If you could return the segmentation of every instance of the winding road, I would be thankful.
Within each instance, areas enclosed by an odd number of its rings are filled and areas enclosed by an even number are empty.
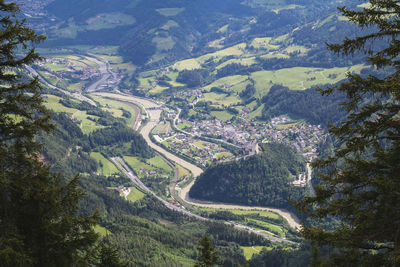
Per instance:
[[[151,141],[149,135],[152,129],[159,123],[161,112],[160,105],[150,100],[133,96],[110,93],[94,93],[100,96],[134,103],[143,107],[148,116],[148,123],[144,125],[140,132],[149,146],[156,150],[170,160],[177,163],[185,168],[189,169],[193,174],[196,179],[203,171],[202,169],[180,158],[164,149]],[[301,228],[300,220],[292,213],[286,210],[273,208],[238,205],[222,203],[218,203],[195,200],[189,197],[188,193],[195,182],[193,180],[189,185],[184,188],[177,190],[181,199],[194,206],[203,207],[223,209],[235,209],[269,211],[275,212],[282,216],[289,224],[292,228],[297,229]]]
[[[72,93],[61,88],[55,86],[51,84],[34,69],[32,67],[25,65],[26,69],[32,74],[39,77],[42,83],[43,83],[48,87],[52,89],[58,90],[65,94],[66,95],[70,96],[79,100],[82,101],[89,103],[91,105],[96,106],[96,103],[92,100],[89,98],[84,96],[80,93],[77,92],[73,93]]]

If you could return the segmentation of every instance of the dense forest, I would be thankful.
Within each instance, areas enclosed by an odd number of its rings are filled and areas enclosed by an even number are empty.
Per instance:
[[[284,114],[288,114],[296,118],[302,118],[313,124],[320,124],[325,127],[327,127],[329,123],[336,123],[342,120],[347,114],[345,110],[338,105],[345,100],[344,94],[336,93],[326,97],[322,96],[320,92],[315,88],[308,89],[303,91],[294,91],[280,85],[274,85],[266,96],[263,97],[261,101],[264,105],[262,116],[265,119],[269,119]]]
[[[305,160],[290,148],[281,144],[269,143],[262,145],[262,153],[245,159],[221,164],[208,168],[196,181],[190,192],[190,196],[197,199],[205,199],[220,202],[250,205],[257,205],[286,208],[290,207],[289,199],[298,200],[304,195],[306,189],[289,185],[298,174],[305,171]]]
[[[124,142],[131,142],[134,148],[137,135],[132,130],[128,132],[126,127],[117,123],[117,127],[105,128],[94,131],[89,135],[85,135],[72,119],[64,113],[52,113],[52,120],[56,127],[56,135],[40,135],[38,140],[44,142],[43,153],[43,160],[50,165],[52,171],[56,173],[63,172],[65,179],[81,172],[79,183],[85,191],[85,197],[79,202],[79,214],[88,215],[98,211],[100,218],[99,225],[107,230],[103,237],[106,243],[118,249],[121,258],[128,261],[133,266],[182,266],[193,265],[198,256],[197,245],[198,240],[205,234],[209,236],[219,253],[218,265],[227,266],[239,266],[245,262],[241,246],[275,246],[267,240],[260,236],[236,229],[232,226],[218,221],[226,219],[226,213],[222,217],[207,215],[213,220],[205,223],[188,217],[168,209],[160,202],[150,196],[146,196],[142,199],[133,203],[122,198],[114,188],[120,186],[131,187],[135,185],[123,175],[107,176],[96,174],[98,163],[89,156],[90,152],[107,148],[111,151],[118,150],[118,146],[112,144],[116,142],[111,136],[116,136]],[[302,170],[301,159],[296,159],[300,162],[287,165],[289,171],[295,173]],[[146,151],[151,151],[145,142],[141,141],[139,146],[144,146],[136,150],[132,148],[132,153],[139,151],[145,153],[137,156],[147,157]],[[280,149],[271,144],[265,147],[265,157],[269,157]],[[104,140],[108,140],[109,145],[105,146]],[[287,157],[288,162],[294,159]],[[95,113],[97,108],[92,108]]]
[[[335,11],[335,1],[321,1],[309,0],[295,5],[305,4],[308,8],[290,9],[284,9],[279,12],[271,11],[275,4],[261,3],[254,1],[224,0],[215,2],[211,0],[203,1],[183,1],[179,0],[159,1],[155,0],[126,2],[121,0],[117,1],[97,1],[95,6],[91,0],[66,2],[61,0],[56,0],[47,7],[48,13],[54,16],[57,26],[51,31],[47,33],[52,38],[44,45],[49,46],[86,44],[103,45],[118,45],[120,54],[127,60],[139,66],[149,68],[162,66],[177,60],[216,51],[208,45],[210,41],[222,39],[225,47],[249,40],[259,36],[276,36],[284,34],[301,25],[310,24],[302,33],[305,44],[310,47],[315,44],[314,40],[324,38],[326,33],[332,27],[332,23],[327,24],[323,30],[312,28],[311,22],[321,17],[326,16]],[[130,18],[130,22],[126,24],[121,23],[98,29],[91,29],[87,27],[87,20],[105,13],[111,13]],[[326,62],[317,58],[323,56],[327,58],[326,64],[338,63],[343,65],[343,61],[331,56],[326,57],[321,51],[326,49],[321,41],[315,50],[315,56],[298,59],[302,62],[306,61],[310,64],[317,62]],[[344,21],[339,25],[341,29],[335,32],[341,36],[354,33],[354,27],[349,27],[348,22]],[[160,47],[156,42],[160,38],[173,44],[168,47]],[[276,67],[291,63],[279,58],[278,63],[268,64]],[[77,32],[72,35],[59,34],[72,28]],[[225,25],[229,25],[224,32],[218,30]],[[281,1],[285,4],[290,5],[292,1]],[[258,23],[253,23],[253,18]],[[173,27],[164,25],[174,25]]]

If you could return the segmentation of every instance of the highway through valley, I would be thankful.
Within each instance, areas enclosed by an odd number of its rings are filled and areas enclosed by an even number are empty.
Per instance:
[[[202,169],[186,161],[167,151],[153,142],[152,141],[149,136],[152,129],[159,123],[161,112],[161,105],[153,101],[133,96],[124,95],[112,93],[94,93],[100,96],[133,103],[143,107],[147,115],[148,122],[144,125],[140,131],[148,145],[164,156],[168,159],[178,164],[191,171],[196,179],[203,171]],[[273,208],[238,205],[195,200],[190,198],[188,194],[195,181],[194,179],[187,187],[181,189],[177,188],[180,198],[193,206],[223,209],[259,210],[276,212],[277,213],[287,220],[290,226],[295,229],[300,229],[301,227],[300,220],[292,213],[286,210]]]

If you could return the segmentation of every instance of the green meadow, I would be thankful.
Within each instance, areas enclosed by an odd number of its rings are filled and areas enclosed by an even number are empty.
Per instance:
[[[136,188],[134,187],[130,187],[131,192],[129,194],[127,197],[127,200],[131,202],[135,202],[142,199],[143,197],[144,199],[145,194]]]
[[[101,163],[102,167],[99,167],[102,169],[98,172],[101,174],[106,175],[104,176],[109,176],[119,172],[119,171],[114,164],[102,155],[101,153],[97,152],[92,152],[91,151],[90,156],[98,162]]]

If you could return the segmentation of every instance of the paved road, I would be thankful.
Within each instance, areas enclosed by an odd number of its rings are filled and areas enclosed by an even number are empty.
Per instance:
[[[190,136],[194,137],[198,137],[198,135],[188,132],[182,129],[182,130],[176,127],[176,123],[178,119],[181,112],[181,109],[178,108],[178,113],[174,119],[173,122],[174,126],[176,130]],[[239,146],[228,142],[224,140],[215,138],[207,137],[206,137],[207,139],[217,141],[215,142],[223,143],[227,144],[227,145],[235,147],[239,149],[241,149],[243,148]]]
[[[209,219],[198,215],[191,212],[187,210],[174,205],[165,200],[158,196],[141,182],[141,181],[127,165],[123,159],[119,157],[113,157],[111,159],[117,167],[127,175],[131,180],[134,183],[141,189],[147,193],[152,195],[164,204],[167,208],[181,213],[194,218],[205,221],[209,220]],[[264,237],[265,238],[274,242],[282,243],[297,244],[297,243],[286,239],[266,234],[256,230],[244,225],[239,224],[234,222],[227,223],[233,225],[237,229],[247,231]]]
[[[312,176],[312,170],[310,164],[311,163],[307,163],[307,165],[306,165],[308,177],[307,178],[307,184],[311,192],[311,195],[314,196],[315,196],[315,191],[311,182]]]
[[[109,93],[96,93],[96,94],[104,97],[108,97],[125,101],[130,101],[138,104],[142,106],[145,110],[148,116],[149,122],[145,125],[144,125],[140,132],[150,147],[154,149],[172,161],[177,163],[182,166],[188,169],[193,173],[195,177],[199,176],[203,171],[202,169],[180,158],[164,149],[151,141],[149,135],[151,131],[159,122],[161,111],[160,109],[151,109],[154,108],[158,108],[161,106],[156,103],[146,99],[138,98],[139,97],[121,95]]]
[[[200,220],[208,220],[208,219],[200,216],[191,212],[176,206],[170,203],[158,196],[152,191],[142,183],[142,182],[127,165],[123,159],[119,157],[113,157],[111,159],[117,167],[127,175],[131,181],[144,191],[152,195],[164,204],[167,208],[184,214],[188,216],[193,217]]]
[[[100,61],[93,57],[86,57],[90,60],[96,63],[99,67],[101,78],[89,86],[87,88],[87,92],[91,93],[99,90],[102,90],[103,88],[98,86],[103,84],[112,76],[114,77],[113,73],[109,68],[109,64],[104,62]]]
[[[33,74],[33,75],[38,76],[43,83],[50,88],[53,89],[60,91],[65,94],[74,98],[78,99],[78,100],[86,102],[94,106],[96,106],[96,103],[92,100],[91,99],[84,96],[80,93],[74,92],[76,93],[72,93],[61,88],[55,86],[49,83],[35,70],[31,67],[29,66],[25,66],[27,70]]]
[[[162,111],[158,109],[150,109],[153,108],[159,108],[160,105],[150,100],[132,96],[122,95],[110,93],[96,93],[97,95],[132,102],[141,105],[146,111],[149,116],[149,122],[142,128],[141,133],[148,144],[151,147],[172,161],[175,162],[188,169],[193,173],[194,177],[198,177],[203,171],[198,167],[174,155],[151,141],[149,135],[153,127],[157,125]],[[292,213],[287,210],[263,207],[259,207],[236,205],[221,203],[206,202],[192,199],[187,195],[194,183],[193,180],[189,185],[182,189],[178,190],[180,198],[192,205],[202,207],[229,209],[258,210],[271,211],[279,214],[286,219],[291,227],[295,229],[300,229],[301,227],[300,220]]]
[[[172,160],[197,174],[196,177],[202,173],[202,170],[196,166],[181,159],[172,154],[153,143],[148,136],[153,127],[158,124],[161,110],[151,108],[157,108],[161,106],[151,100],[130,96],[108,93],[97,93],[95,94],[104,97],[112,98],[124,101],[130,101],[139,105],[144,108],[149,117],[149,122],[142,128],[141,133],[149,145],[169,160]],[[171,204],[158,196],[143,184],[140,180],[126,164],[121,158],[112,158],[112,160],[117,166],[121,170],[138,186],[161,201],[168,208],[202,220],[208,220],[208,219]],[[254,233],[274,242],[296,244],[295,242],[285,239],[263,233],[241,224],[230,222],[235,228]],[[197,203],[193,204],[199,206]]]

